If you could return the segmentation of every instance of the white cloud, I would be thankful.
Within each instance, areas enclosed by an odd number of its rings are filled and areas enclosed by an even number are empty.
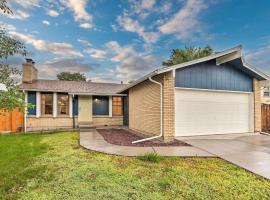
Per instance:
[[[166,1],[162,2],[163,3],[161,7],[160,9],[159,7],[160,12],[166,12],[166,13],[170,12],[172,7],[172,3],[170,2],[164,2]]]
[[[73,12],[75,21],[80,22],[82,28],[89,28],[93,27],[92,21],[93,19],[91,18],[93,18],[91,14],[87,12],[86,8],[88,0],[60,0],[63,5],[67,7],[67,8]]]
[[[80,26],[82,28],[89,29],[93,27],[93,25],[89,23],[81,23]]]
[[[39,66],[38,66],[41,77],[50,78],[55,77],[58,73],[63,72],[67,72],[65,71],[72,72],[86,73],[92,71],[93,71],[94,67],[98,66],[95,64],[86,64],[82,63],[82,60],[74,59],[54,59],[56,60],[49,61]]]
[[[208,4],[203,0],[187,0],[182,8],[170,19],[164,24],[159,27],[159,30],[164,34],[176,34],[176,38],[184,40],[187,39],[194,39],[198,33],[199,35],[201,31],[201,26],[198,17],[202,12],[204,10],[208,8]]]
[[[0,84],[0,91],[7,91],[7,89],[5,85],[1,83]]]
[[[247,61],[265,72],[269,75],[270,75],[270,56],[269,58],[270,52],[270,45],[267,45],[260,48],[255,51],[250,51],[245,57]]]
[[[159,39],[160,35],[158,32],[146,32],[144,27],[141,25],[140,25],[138,21],[134,20],[125,13],[123,16],[118,16],[117,19],[118,24],[125,30],[131,32],[137,33],[140,36],[145,40],[145,42],[149,43],[153,43],[157,41]]]
[[[83,56],[79,51],[75,50],[73,46],[71,44],[67,43],[62,43],[46,41],[47,40],[36,39],[35,36],[29,34],[25,34],[13,31],[10,31],[9,34],[13,37],[22,41],[27,44],[29,44],[31,45],[38,50],[41,51],[49,52],[63,57],[83,57]]]
[[[113,52],[113,58],[112,56],[111,61],[116,62],[120,62],[128,57],[133,55],[136,54],[132,46],[128,46],[122,47],[119,45],[117,41],[111,41],[107,43],[106,42],[106,46],[108,50]]]
[[[50,25],[50,22],[46,20],[43,20],[42,23],[48,26]]]
[[[11,19],[15,19],[24,20],[30,17],[30,14],[29,13],[25,11],[20,9],[16,9],[15,11],[14,9],[12,14],[7,14],[0,12],[0,14],[1,14]]]
[[[84,50],[84,53],[86,53],[90,55],[91,57],[102,60],[103,59],[105,58],[107,53],[106,51],[101,49],[88,48]]]
[[[39,6],[40,1],[38,0],[8,0],[12,3],[16,3],[25,8],[34,7],[40,7],[40,4]]]
[[[59,16],[59,13],[55,10],[51,9],[47,11],[47,15],[52,16],[50,17],[55,17]]]
[[[111,41],[106,44],[106,46],[109,50],[112,55],[111,59],[114,63],[115,62],[120,64],[116,67],[117,78],[121,80],[126,81],[133,80],[138,78],[144,74],[154,69],[156,65],[160,64],[161,60],[158,58],[154,56],[149,54],[145,55],[143,53],[139,53],[135,51],[133,47],[128,45],[126,46],[121,46],[115,41]]]
[[[88,41],[84,39],[78,38],[80,39],[77,39],[78,42],[83,45],[88,46],[92,46],[92,44]]]
[[[15,31],[16,29],[16,27],[15,26],[11,24],[7,24],[2,22],[0,22],[0,28],[2,28],[8,31]]]
[[[133,12],[139,16],[139,17],[143,19],[147,17],[153,9],[154,5],[156,4],[156,0],[130,0],[129,2],[131,6],[131,12]]]

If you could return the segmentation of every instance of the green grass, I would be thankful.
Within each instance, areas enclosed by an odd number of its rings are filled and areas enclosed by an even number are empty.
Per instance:
[[[111,156],[99,153],[89,151],[79,147],[78,142],[78,133],[71,133],[15,135],[0,136],[0,199],[119,199],[236,199],[270,199],[270,181],[264,179],[217,158],[164,158],[158,162],[152,162],[142,161],[137,158]]]
[[[148,152],[150,153],[146,153],[143,155],[137,156],[138,159],[143,161],[156,162],[156,163],[163,159],[163,157],[162,157],[156,153]]]

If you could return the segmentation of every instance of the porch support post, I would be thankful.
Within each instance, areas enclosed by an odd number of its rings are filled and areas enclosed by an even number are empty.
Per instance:
[[[112,96],[109,96],[109,117],[112,117]]]
[[[57,94],[55,91],[53,94],[53,117],[56,118],[57,116]]]
[[[40,118],[41,114],[41,96],[40,92],[36,92],[36,118]]]
[[[69,117],[72,118],[73,116],[73,95],[69,95]]]

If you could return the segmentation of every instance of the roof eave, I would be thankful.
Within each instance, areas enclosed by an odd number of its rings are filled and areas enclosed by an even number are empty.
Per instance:
[[[36,89],[30,88],[32,89],[26,88],[20,88],[19,90],[23,91],[27,91],[44,92],[50,92],[65,93],[77,95],[89,95],[106,96],[127,96],[124,94],[118,94],[117,92],[115,93],[102,93],[86,92],[72,92],[64,90],[57,90],[41,89]]]

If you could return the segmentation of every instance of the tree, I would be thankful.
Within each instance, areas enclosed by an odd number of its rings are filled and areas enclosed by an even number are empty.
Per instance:
[[[15,68],[10,67],[5,61],[10,56],[17,54],[26,55],[26,50],[25,46],[21,42],[9,37],[4,28],[0,26],[0,84],[5,85],[5,90],[0,91],[0,111],[10,111],[18,107],[22,112],[28,106],[24,100],[25,97],[23,92],[19,91],[18,81],[16,79],[21,75],[21,71]],[[8,14],[12,14],[12,12],[8,6],[6,0],[0,0],[0,12]]]
[[[69,72],[62,72],[58,74],[57,75],[58,80],[73,81],[86,81],[86,79],[85,75],[77,72],[73,73]]]
[[[176,65],[181,63],[190,61],[204,57],[211,55],[213,53],[213,49],[209,46],[204,47],[206,48],[196,47],[185,47],[185,49],[172,49],[170,57],[168,60],[163,62],[163,65],[168,66]]]

